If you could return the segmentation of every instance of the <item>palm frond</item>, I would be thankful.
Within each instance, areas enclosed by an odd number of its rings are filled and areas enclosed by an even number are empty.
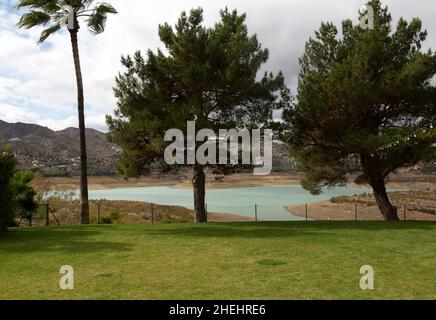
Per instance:
[[[16,6],[19,9],[23,8],[27,8],[39,10],[44,12],[48,14],[54,13],[60,10],[61,6],[58,0],[19,0]]]
[[[90,29],[93,34],[98,34],[103,32],[104,31],[107,18],[107,14],[116,14],[118,13],[116,9],[111,5],[107,3],[99,3],[95,8],[92,14],[90,14],[87,22]]]
[[[29,11],[23,15],[17,25],[20,27],[29,29],[38,25],[51,25],[51,27],[42,32],[39,42],[43,42],[53,33],[61,29],[65,24],[68,19],[68,7],[74,8],[75,18],[85,18],[89,28],[93,34],[98,34],[104,31],[108,14],[117,14],[116,10],[113,6],[106,2],[98,3],[95,7],[91,7],[95,0],[18,0],[16,6],[18,9],[25,8]]]
[[[61,29],[61,25],[59,24],[57,24],[47,29],[42,32],[40,37],[38,41],[38,43],[42,43],[52,34],[60,30]]]
[[[18,26],[24,28],[29,29],[37,25],[46,25],[50,22],[51,18],[50,15],[44,12],[40,11],[30,11],[30,12],[23,15],[20,19],[18,23]]]

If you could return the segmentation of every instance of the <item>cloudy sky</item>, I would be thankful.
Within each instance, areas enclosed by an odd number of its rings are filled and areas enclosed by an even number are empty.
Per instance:
[[[109,17],[106,32],[95,37],[82,28],[79,37],[85,88],[87,126],[101,130],[106,130],[105,115],[112,113],[115,105],[112,89],[117,72],[121,70],[120,56],[139,50],[156,49],[161,46],[157,33],[158,25],[165,22],[175,24],[181,11],[201,6],[204,10],[206,24],[211,25],[218,20],[219,9],[226,7],[247,13],[247,21],[249,32],[256,33],[263,46],[270,50],[270,60],[264,69],[275,72],[282,70],[286,76],[287,82],[294,93],[298,71],[298,58],[302,53],[306,41],[319,26],[321,21],[332,21],[338,24],[344,19],[351,18],[357,22],[357,11],[366,2],[362,0],[266,0],[262,1],[244,0],[225,1],[221,0],[165,0],[155,1],[133,0],[110,0],[119,12],[117,16]],[[17,0],[0,0],[0,119],[9,122],[21,122],[36,123],[57,130],[72,126],[77,126],[75,77],[69,38],[67,31],[60,32],[49,39],[46,44],[38,47],[37,42],[41,29],[36,28],[30,31],[18,30],[16,26],[20,13],[13,7]],[[383,0],[389,6],[395,21],[402,16],[406,18],[420,17],[429,33],[426,47],[436,48],[436,6],[433,0]]]

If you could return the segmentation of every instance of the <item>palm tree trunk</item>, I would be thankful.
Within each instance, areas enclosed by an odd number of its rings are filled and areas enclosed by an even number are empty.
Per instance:
[[[74,30],[70,30],[71,41],[76,75],[78,99],[78,117],[79,121],[80,143],[81,162],[80,185],[80,202],[81,224],[89,224],[89,212],[88,189],[87,166],[86,134],[85,131],[84,104],[84,96],[83,83],[80,62],[77,33],[78,33],[78,28]]]

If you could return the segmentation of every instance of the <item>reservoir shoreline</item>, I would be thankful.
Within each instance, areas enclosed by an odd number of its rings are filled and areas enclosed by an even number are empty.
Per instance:
[[[236,174],[219,179],[208,173],[206,197],[209,203],[210,221],[218,222],[225,221],[247,221],[254,220],[254,206],[258,205],[259,220],[305,220],[305,203],[309,203],[309,218],[316,220],[355,220],[354,204],[346,203],[339,204],[329,201],[332,197],[341,196],[351,196],[355,194],[372,193],[367,187],[350,184],[349,188],[353,192],[328,193],[316,198],[308,198],[308,193],[299,187],[301,176],[297,174],[275,174],[266,177],[247,174]],[[113,195],[108,200],[121,200],[140,201],[165,205],[180,205],[192,211],[192,188],[188,173],[171,176],[147,177],[126,180],[121,177],[90,177],[89,184],[91,199],[106,198],[105,194]],[[410,173],[402,173],[391,178],[387,188],[394,190],[435,190],[436,175],[426,175]],[[79,178],[37,177],[34,186],[39,191],[56,190],[60,191],[77,190],[79,185]],[[359,220],[381,220],[376,206],[366,205],[359,207]],[[409,218],[417,220],[428,219],[433,220],[436,216],[422,215],[419,211],[410,213]],[[181,195],[183,199],[165,199],[173,195]],[[150,190],[158,190],[157,194],[146,197]],[[283,192],[283,187],[290,190]]]

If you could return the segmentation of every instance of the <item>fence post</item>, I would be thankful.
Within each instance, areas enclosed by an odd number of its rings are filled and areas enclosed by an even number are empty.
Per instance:
[[[100,203],[98,203],[97,206],[97,224],[100,224]]]
[[[407,217],[407,204],[404,204],[404,221],[406,221]]]
[[[308,205],[306,202],[305,206],[305,210],[306,222],[308,221]]]
[[[355,221],[358,221],[358,206],[359,205],[355,204]]]
[[[153,225],[154,223],[154,208],[152,203],[151,205],[151,221]]]
[[[255,221],[258,222],[258,206],[259,205],[255,204]]]
[[[49,204],[47,204],[49,203],[45,204],[46,220],[46,226],[49,227]]]

